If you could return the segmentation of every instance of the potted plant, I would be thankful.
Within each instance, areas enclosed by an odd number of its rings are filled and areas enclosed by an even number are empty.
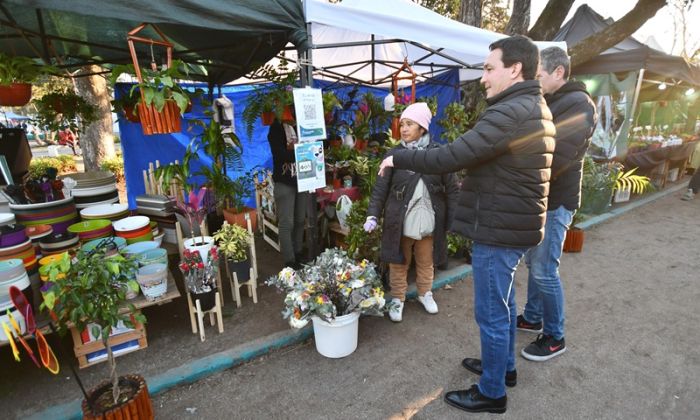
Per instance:
[[[140,100],[140,94],[138,91],[130,90],[128,92],[124,92],[120,97],[111,101],[115,113],[122,115],[129,121],[135,123],[139,123],[140,119],[137,112],[137,105]]]
[[[180,263],[179,268],[183,275],[185,284],[193,300],[193,301],[200,300],[200,307],[202,311],[207,311],[214,307],[215,303],[216,287],[216,275],[218,264],[218,252],[217,247],[213,246],[207,250],[207,255],[203,257],[201,251],[185,249]]]
[[[267,85],[256,88],[248,98],[247,103],[242,115],[248,138],[252,136],[254,123],[261,117],[264,125],[271,125],[275,118],[281,121],[293,121],[293,116],[291,110],[293,103],[293,89],[297,82],[299,74],[297,70],[289,70],[287,61],[283,59],[277,68],[268,64],[258,69],[257,76],[269,82]]]
[[[38,125],[53,131],[61,130],[67,127],[76,132],[82,131],[82,128],[90,124],[99,118],[97,107],[86,100],[69,89],[51,91],[38,99],[34,99],[33,102],[36,108],[36,120]]]
[[[581,212],[587,214],[600,214],[606,211],[610,205],[613,193],[617,189],[630,188],[634,187],[635,192],[640,193],[652,188],[649,178],[635,174],[636,168],[629,171],[624,171],[624,166],[617,162],[610,162],[596,163],[590,155],[584,156],[581,196]]]
[[[449,255],[459,258],[464,258],[467,264],[471,264],[471,257],[472,241],[469,239],[459,234],[451,232],[447,232],[447,250]]]
[[[0,52],[0,106],[24,106],[30,101],[32,90],[32,83],[41,75],[53,70],[52,68],[39,65],[31,58],[22,56],[10,56]]]
[[[568,229],[566,233],[564,242],[563,247],[563,252],[574,253],[581,252],[584,243],[585,235],[583,230],[576,225],[584,219],[581,213],[578,212],[574,215],[571,226]]]
[[[209,213],[211,201],[206,198],[210,191],[206,187],[190,190],[187,202],[178,196],[175,200],[177,211],[185,217],[189,225],[191,238],[185,240],[183,246],[190,251],[196,251],[200,253],[202,261],[207,262],[210,251],[214,245],[214,239],[210,236],[203,235],[200,229],[200,235],[196,235],[195,233],[202,223],[207,214]]]
[[[248,252],[251,241],[251,236],[248,230],[237,225],[224,222],[220,230],[214,233],[213,237],[217,244],[220,252],[225,258],[230,272],[235,272],[239,282],[244,282],[250,279],[250,272],[251,264],[249,258]]]
[[[443,129],[442,138],[450,143],[466,132],[473,124],[476,119],[483,109],[478,108],[475,112],[471,113],[467,112],[463,104],[456,102],[452,102],[445,107],[444,112],[444,117],[437,122]],[[480,106],[486,103],[484,102],[480,102]]]
[[[230,206],[224,209],[224,218],[228,223],[247,228],[246,213],[250,219],[253,231],[257,229],[257,224],[256,209],[245,206],[245,200],[253,196],[255,188],[253,172],[255,172],[255,168],[229,181],[229,202]]]
[[[52,284],[44,295],[45,299],[41,307],[51,311],[55,314],[59,331],[62,335],[73,326],[82,332],[89,324],[92,335],[100,339],[107,351],[108,361],[110,369],[110,380],[95,387],[88,393],[82,403],[84,418],[129,418],[129,416],[141,418],[153,418],[153,411],[145,380],[140,375],[128,375],[119,377],[116,372],[116,364],[109,338],[114,327],[123,322],[127,327],[133,328],[135,322],[145,323],[145,317],[126,300],[127,289],[138,290],[138,286],[130,276],[136,268],[137,264],[134,260],[109,246],[109,240],[89,251],[80,250],[72,262],[67,253],[59,260],[50,263],[43,269]],[[109,253],[115,254],[108,257]]]
[[[142,81],[132,87],[129,96],[138,90],[141,99],[137,103],[137,113],[142,124],[143,130],[145,135],[181,132],[181,117],[191,104],[190,93],[176,82],[176,80],[185,78],[187,73],[187,67],[181,60],[173,60],[169,67],[164,66],[160,69],[154,69],[142,68]],[[110,80],[113,85],[122,73],[135,74],[135,70],[133,64],[119,65],[113,69]]]
[[[277,287],[281,292],[286,294],[283,315],[294,329],[304,327],[312,318],[317,351],[325,356],[334,358],[344,357],[352,353],[357,347],[358,319],[360,314],[382,315],[387,307],[381,282],[373,263],[363,260],[359,263],[350,258],[346,252],[338,249],[327,249],[317,257],[314,262],[298,270],[287,267],[268,280],[266,284]]]

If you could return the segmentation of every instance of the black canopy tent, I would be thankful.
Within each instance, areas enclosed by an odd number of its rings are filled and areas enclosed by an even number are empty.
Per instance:
[[[700,86],[700,67],[692,64],[682,57],[670,55],[650,47],[630,36],[614,46],[604,51],[594,58],[573,68],[572,73],[576,75],[591,74],[626,73],[633,71],[640,71],[643,83],[640,87],[640,99],[644,101],[668,99],[672,96],[682,93],[691,86]],[[588,37],[609,27],[612,23],[612,19],[605,19],[586,4],[579,7],[574,15],[559,31],[554,37],[554,41],[565,41],[569,47],[574,46]],[[667,83],[670,88],[664,91],[657,88],[661,82]]]
[[[43,58],[46,62],[59,57],[59,67],[75,68],[88,64],[103,64],[126,63],[131,61],[126,41],[126,33],[142,22],[155,23],[175,45],[174,56],[188,63],[201,65],[205,70],[192,76],[193,79],[205,81],[211,85],[222,84],[239,78],[272,58],[290,42],[301,52],[309,48],[302,4],[299,0],[106,0],[0,0],[0,51],[13,55],[22,55]],[[137,47],[139,56],[150,59],[152,53],[150,46],[141,44]],[[153,54],[158,63],[163,61],[159,49],[153,47]],[[144,36],[158,37],[153,30],[143,32]]]

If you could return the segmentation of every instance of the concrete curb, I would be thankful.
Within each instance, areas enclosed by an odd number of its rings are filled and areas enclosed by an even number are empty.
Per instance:
[[[299,330],[289,330],[276,333],[254,340],[231,349],[213,354],[184,364],[155,376],[146,378],[150,394],[157,395],[179,385],[191,383],[224,370],[234,367],[281,348],[301,343],[312,337],[313,331],[311,325]],[[577,226],[585,230],[680,190],[687,188],[687,183],[682,183],[663,190],[580,223]],[[26,417],[30,419],[82,419],[81,402],[80,398],[72,401],[43,410]],[[471,266],[464,264],[442,272],[434,279],[433,288],[436,290],[465,278],[473,272]],[[406,299],[413,299],[418,296],[414,285],[407,292]]]

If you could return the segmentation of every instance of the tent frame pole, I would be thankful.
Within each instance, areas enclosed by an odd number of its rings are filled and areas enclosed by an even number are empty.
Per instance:
[[[631,129],[635,122],[635,114],[638,103],[639,98],[644,76],[645,70],[643,67],[639,72],[638,78],[634,93],[633,100],[632,108],[630,118],[630,127]]]

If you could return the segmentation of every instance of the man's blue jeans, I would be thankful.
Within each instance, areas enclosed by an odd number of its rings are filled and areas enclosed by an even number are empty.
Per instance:
[[[525,256],[525,261],[529,271],[528,280],[527,302],[523,314],[526,321],[533,323],[543,322],[543,333],[552,336],[558,340],[564,338],[564,323],[565,317],[563,292],[559,272],[560,259],[566,232],[573,219],[574,212],[562,206],[547,212],[544,239],[539,245],[528,250]]]
[[[483,371],[479,384],[480,393],[490,398],[499,398],[505,395],[505,373],[515,369],[515,337],[517,313],[515,303],[514,276],[517,265],[527,249],[496,246],[474,242],[472,250],[472,266],[473,270],[475,319],[480,328],[481,354]]]

